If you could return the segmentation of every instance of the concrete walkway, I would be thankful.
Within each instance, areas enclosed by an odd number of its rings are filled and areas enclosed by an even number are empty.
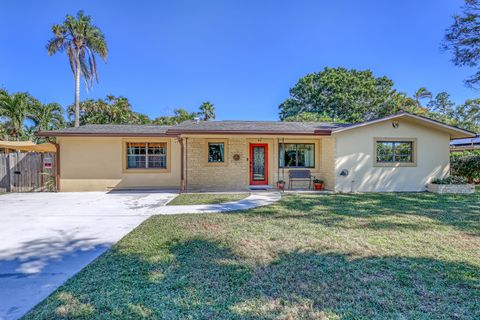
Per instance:
[[[255,192],[246,198],[238,201],[227,202],[221,204],[199,205],[189,205],[167,206],[161,207],[156,210],[156,214],[165,215],[191,213],[203,213],[226,212],[244,210],[246,210],[262,206],[269,205],[281,199],[281,194],[278,192]]]

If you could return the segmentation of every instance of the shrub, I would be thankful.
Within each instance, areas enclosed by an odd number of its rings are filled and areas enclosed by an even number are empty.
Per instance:
[[[452,154],[451,159],[451,171],[452,175],[466,177],[470,183],[474,182],[476,180],[480,179],[480,154],[476,152],[467,152],[460,154]]]
[[[448,176],[448,177],[441,179],[437,178],[432,180],[431,184],[464,184],[468,183],[467,178],[458,176]]]

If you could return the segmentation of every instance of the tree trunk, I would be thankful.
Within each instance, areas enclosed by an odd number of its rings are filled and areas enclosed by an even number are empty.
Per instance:
[[[79,112],[80,106],[80,62],[78,56],[76,59],[75,80],[75,114],[74,125],[75,127],[79,127],[79,123],[80,111]]]

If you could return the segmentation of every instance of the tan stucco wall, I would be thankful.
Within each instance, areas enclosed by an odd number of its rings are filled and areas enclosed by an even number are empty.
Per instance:
[[[449,134],[403,120],[396,120],[399,124],[398,128],[393,128],[391,120],[334,134],[336,148],[335,171],[335,191],[344,192],[355,192],[360,191],[364,192],[379,191],[424,191],[427,183],[433,178],[446,176],[449,171],[449,145],[450,139]],[[373,142],[375,137],[384,138],[416,138],[417,143],[416,166],[408,167],[378,167],[374,165],[375,151]],[[344,168],[350,172],[346,178],[339,175]]]
[[[315,168],[311,168],[312,175],[324,180],[327,188],[334,189],[334,140],[330,137],[320,137],[316,136],[306,137],[262,137],[248,136],[219,135],[215,136],[195,136],[185,137],[186,153],[185,158],[187,166],[186,179],[188,191],[201,190],[222,190],[245,189],[249,184],[249,149],[250,143],[263,143],[268,144],[268,184],[274,187],[277,180],[284,179],[288,184],[288,169],[278,171],[278,150],[279,142],[315,143]],[[207,148],[208,142],[224,142],[226,146],[226,162],[222,164],[212,164],[207,162]],[[296,182],[293,186],[299,188],[307,186],[301,182]],[[236,153],[241,157],[237,161],[233,159]]]
[[[61,191],[100,191],[113,189],[138,188],[169,188],[178,189],[180,184],[180,144],[176,139],[164,138],[138,138],[76,137],[59,137],[58,141],[60,148],[60,185]],[[133,170],[126,170],[124,160],[125,154],[124,145],[127,141],[150,142],[167,142],[170,147],[167,152],[167,170],[151,171],[144,170],[141,172]]]
[[[449,144],[450,138],[448,134],[405,119],[400,119],[398,128],[393,128],[391,120],[334,134],[330,136],[262,136],[242,135],[183,136],[186,147],[184,158],[186,165],[185,177],[188,191],[201,190],[235,190],[245,189],[249,184],[249,143],[268,143],[268,184],[274,187],[277,180],[284,179],[288,183],[288,169],[278,169],[278,151],[279,143],[315,143],[315,167],[310,169],[313,175],[325,181],[327,189],[343,192],[370,191],[424,191],[426,184],[433,178],[446,176],[449,171]],[[60,146],[60,159],[61,191],[88,191],[133,188],[159,188],[178,189],[180,185],[180,174],[181,154],[180,143],[174,138],[68,137],[61,137],[57,139]],[[168,142],[167,169],[158,171],[138,171],[125,169],[125,145],[127,141],[152,142]],[[379,167],[374,164],[375,153],[374,138],[416,138],[416,165],[409,167]],[[226,142],[226,162],[222,164],[212,164],[207,162],[207,144],[216,141]],[[342,169],[348,169],[349,174],[346,178],[339,175]],[[306,187],[306,184],[295,182],[294,187]],[[235,153],[240,156],[239,160],[234,160]]]

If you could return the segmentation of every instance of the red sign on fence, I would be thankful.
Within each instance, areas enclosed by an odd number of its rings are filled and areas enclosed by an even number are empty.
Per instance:
[[[48,156],[47,156],[43,158],[43,168],[46,169],[51,169],[53,166],[53,161],[52,157]]]

